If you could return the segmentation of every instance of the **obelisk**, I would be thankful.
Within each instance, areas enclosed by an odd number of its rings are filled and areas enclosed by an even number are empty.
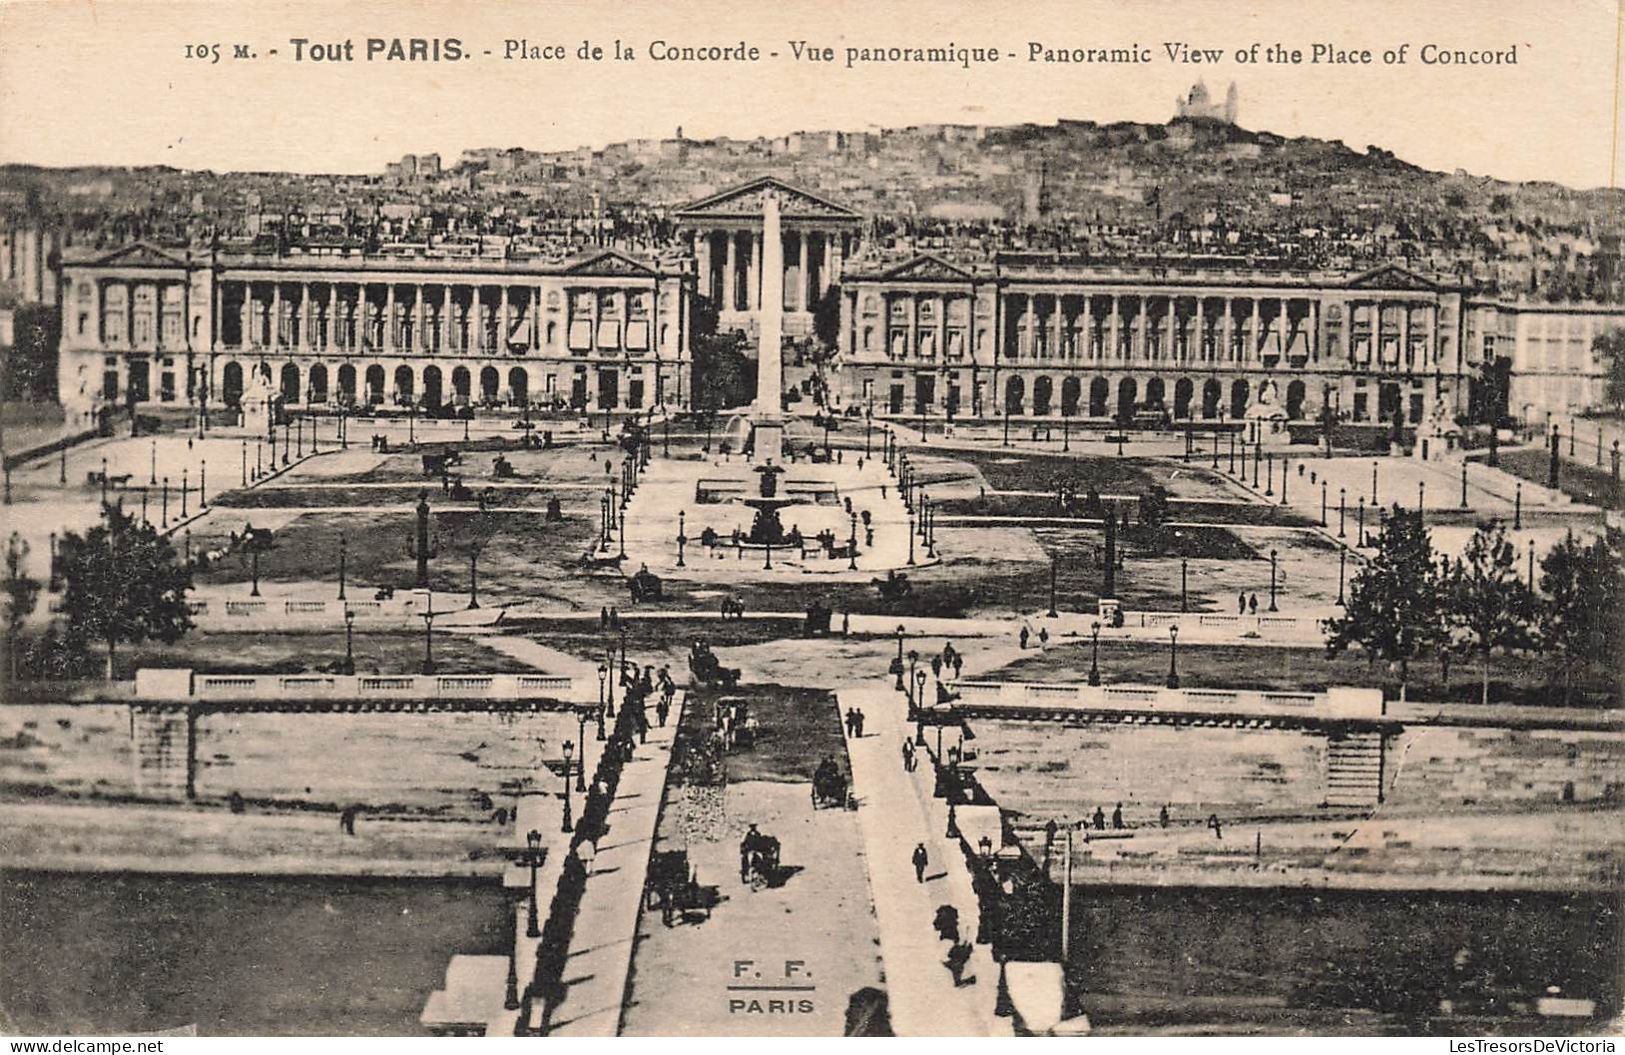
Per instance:
[[[779,201],[772,190],[764,193],[761,274],[761,300],[758,331],[759,338],[757,390],[752,419],[754,430],[754,459],[757,464],[780,461],[782,452],[782,364],[783,252]]]

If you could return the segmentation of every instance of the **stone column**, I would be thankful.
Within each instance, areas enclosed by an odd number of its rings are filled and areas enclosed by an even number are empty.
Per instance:
[[[336,283],[328,281],[328,303],[325,320],[325,329],[319,332],[320,339],[319,344],[324,351],[334,348],[338,345],[337,334],[338,296]]]
[[[355,348],[364,353],[370,346],[368,330],[369,322],[369,302],[368,285],[364,282],[358,282],[357,287],[355,317]],[[385,385],[390,384],[390,379],[386,377]]]
[[[1236,356],[1235,335],[1234,298],[1226,296],[1223,300],[1223,310],[1224,314],[1221,337],[1223,344],[1219,358],[1224,361],[1234,361]]]
[[[904,361],[915,360],[918,356],[918,300],[917,295],[911,292],[908,296],[908,327]]]
[[[1025,295],[1025,309],[1018,344],[1018,354],[1022,359],[1030,360],[1036,357],[1037,337],[1036,297],[1030,293]]]
[[[479,355],[484,351],[483,310],[481,302],[481,288],[479,284],[475,284],[470,287],[470,302],[467,315],[468,330],[467,347],[469,354]]]
[[[242,282],[243,297],[240,309],[241,322],[240,329],[240,340],[243,350],[251,349],[254,345],[252,329],[253,325],[253,285],[251,281]],[[100,326],[103,312],[98,304],[98,326]]]
[[[712,251],[712,238],[709,232],[696,232],[693,238],[695,252],[700,279],[700,294],[710,300],[717,300],[717,290],[713,284]]]
[[[723,275],[723,301],[722,310],[734,311],[737,307],[738,233],[731,230],[726,232],[725,268]]]
[[[810,232],[804,230],[799,236],[799,270],[797,297],[798,309],[804,312],[808,310],[813,296],[810,272]]]
[[[839,279],[843,256],[843,247],[844,235],[837,234],[833,236],[825,235],[825,265],[821,272],[823,285],[826,289]]]
[[[414,288],[414,303],[413,307],[414,323],[412,334],[412,348],[420,354],[427,352],[426,331],[426,316],[424,300],[424,287],[423,283],[417,283]]]
[[[762,266],[764,245],[762,233],[758,231],[753,234],[751,244],[752,248],[749,260],[746,299],[746,309],[752,311],[760,311],[762,304],[762,292],[763,270]]]
[[[301,283],[300,315],[298,330],[299,339],[298,344],[300,351],[306,353],[310,352],[312,343],[311,322],[311,307],[310,284],[307,280]]]
[[[223,291],[221,282],[215,281],[212,285],[212,303],[210,337],[210,350],[219,352],[220,348],[223,326]]]
[[[1064,312],[1062,296],[1058,291],[1053,298],[1053,304],[1051,358],[1057,360],[1065,357],[1064,336]]]
[[[1252,300],[1252,316],[1250,322],[1250,335],[1243,349],[1242,362],[1252,362],[1256,358],[1262,334],[1261,298],[1254,296]]]
[[[1400,363],[1402,368],[1407,371],[1414,369],[1411,355],[1410,336],[1410,327],[1411,305],[1407,300],[1399,303],[1401,329],[1400,338]]]
[[[1121,311],[1120,298],[1117,293],[1111,293],[1110,298],[1110,316],[1109,320],[1110,340],[1109,358],[1114,360],[1121,357]]]
[[[501,353],[506,351],[510,332],[509,315],[509,293],[507,284],[503,284],[499,288],[500,301],[498,325],[497,346],[497,351]]]
[[[1177,298],[1171,294],[1168,299],[1166,348],[1167,354],[1166,358],[1171,361],[1177,358],[1178,354],[1177,339],[1178,333]]]
[[[1197,352],[1194,358],[1204,360],[1208,359],[1206,341],[1208,326],[1205,311],[1205,297],[1199,296],[1196,301],[1194,337]]]
[[[1082,313],[1081,320],[1084,358],[1090,360],[1094,359],[1093,348],[1093,332],[1092,293],[1085,292],[1082,301]]]
[[[280,352],[282,343],[282,335],[281,282],[273,282],[270,336],[271,348],[273,352]]]

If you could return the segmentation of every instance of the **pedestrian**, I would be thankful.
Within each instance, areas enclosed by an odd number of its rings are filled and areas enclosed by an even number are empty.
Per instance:
[[[1257,594],[1253,593],[1250,597],[1248,602],[1249,614],[1255,615],[1257,614],[1258,602]]]
[[[619,629],[620,625],[620,619],[617,607],[611,607],[609,615],[611,629]]]
[[[1215,813],[1209,817],[1207,824],[1214,833],[1216,838],[1222,840],[1222,829],[1221,822]]]
[[[1121,830],[1125,827],[1123,815],[1122,803],[1118,802],[1115,808],[1112,817],[1112,826],[1114,830]]]
[[[903,766],[906,772],[912,772],[913,768],[913,755],[914,751],[912,739],[905,735],[901,747]]]
[[[860,708],[855,713],[855,737],[860,739],[863,735],[863,729],[865,721],[865,717]]]
[[[1030,631],[1024,624],[1020,629],[1019,638],[1019,645],[1020,649],[1024,650],[1028,647]]]
[[[1102,807],[1097,806],[1097,808],[1093,815],[1093,826],[1096,831],[1105,831],[1106,823],[1105,815]]]
[[[1165,829],[1169,826],[1170,818],[1169,810],[1167,804],[1163,804],[1160,809],[1159,814],[1159,824],[1161,828]]]
[[[853,737],[856,723],[854,708],[848,708],[843,719],[847,737]]]
[[[1049,634],[1046,626],[1041,626],[1039,633],[1039,641],[1041,650],[1047,648],[1047,644],[1049,640]]]
[[[923,842],[916,845],[911,858],[915,870],[917,882],[923,884],[925,877],[925,871],[929,860],[927,852]]]
[[[956,680],[960,677],[963,665],[963,657],[956,651],[953,660],[954,671]]]
[[[658,724],[661,728],[665,727],[669,713],[671,697],[662,692],[656,703],[656,713]]]
[[[931,662],[933,677],[940,679],[943,663],[941,656],[937,655],[933,655]]]
[[[882,482],[881,489],[881,496],[884,501],[887,497],[887,485]]]
[[[1243,591],[1238,594],[1238,615],[1245,615],[1247,603],[1246,592]]]

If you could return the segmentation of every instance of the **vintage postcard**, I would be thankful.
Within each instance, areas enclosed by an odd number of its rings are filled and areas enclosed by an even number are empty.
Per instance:
[[[0,4],[0,610],[0,1033],[85,1053],[80,1038],[158,1036],[132,1053],[247,1037],[1354,1037],[1551,1039],[1527,1052],[1610,1051],[1621,1022],[1625,832],[1625,489],[1625,198],[1620,0],[1006,1],[3,0]]]

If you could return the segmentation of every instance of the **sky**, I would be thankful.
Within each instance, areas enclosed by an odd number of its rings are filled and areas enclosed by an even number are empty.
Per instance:
[[[995,125],[1070,119],[1162,122],[1198,77],[1220,98],[1232,79],[1239,87],[1243,127],[1382,147],[1423,167],[1582,187],[1619,186],[1625,173],[1625,137],[1620,136],[1625,0],[1436,0],[1432,3],[1229,0],[992,3],[987,0],[566,0],[364,0],[350,3],[268,0],[0,0],[0,163],[165,165],[221,170],[371,173],[405,153],[439,152],[449,163],[470,147],[565,149],[636,138],[780,135],[796,129],[858,129],[941,122]],[[975,64],[863,63],[847,67],[846,48],[947,47],[991,48],[999,61]],[[437,62],[366,61],[367,39],[459,39],[469,58]],[[740,45],[759,48],[755,62],[670,62],[650,57],[656,40],[675,46]],[[1136,63],[1029,62],[1033,44],[1046,48],[1144,48],[1151,59]],[[1424,47],[1517,54],[1513,64],[1469,66],[1425,64]],[[294,61],[294,39],[352,46],[353,62]],[[562,47],[565,60],[503,60],[506,40]],[[1169,61],[1168,44],[1219,51],[1216,64]],[[1370,63],[1311,62],[1316,43],[1345,55],[1370,51]],[[833,64],[794,57],[791,40],[835,49]],[[1302,51],[1302,62],[1266,62],[1272,43]],[[187,46],[218,43],[220,61],[187,57]],[[584,40],[605,49],[602,60],[577,58]],[[617,39],[637,57],[630,62],[612,58]],[[247,45],[255,58],[232,58],[233,44]]]

